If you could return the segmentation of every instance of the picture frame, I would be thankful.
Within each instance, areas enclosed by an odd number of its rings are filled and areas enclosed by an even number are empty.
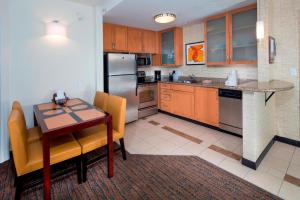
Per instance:
[[[200,41],[200,42],[189,43],[185,44],[185,57],[186,65],[204,65],[206,64],[205,45],[204,41]]]
[[[275,62],[276,52],[276,41],[274,37],[270,36],[269,37],[269,63],[272,64]]]

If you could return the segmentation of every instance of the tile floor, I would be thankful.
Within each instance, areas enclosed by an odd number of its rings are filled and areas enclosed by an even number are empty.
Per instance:
[[[137,121],[126,125],[125,142],[126,150],[132,154],[172,155],[194,155],[206,160],[264,189],[285,199],[300,199],[300,166],[300,149],[280,142],[276,142],[268,153],[258,169],[256,171],[244,166],[237,160],[209,148],[211,144],[238,155],[242,155],[242,139],[238,137],[233,136],[192,123],[160,113]],[[200,139],[202,142],[198,144],[186,138],[182,137],[167,130],[161,128],[167,126],[193,137]],[[285,180],[286,173],[287,174],[297,179],[293,183]],[[150,121],[158,122],[159,124],[154,123]]]

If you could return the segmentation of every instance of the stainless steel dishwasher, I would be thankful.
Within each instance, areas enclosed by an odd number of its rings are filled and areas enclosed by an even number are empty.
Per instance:
[[[242,131],[243,127],[242,122],[243,124],[242,116],[243,118],[242,107],[242,91],[223,89],[219,89],[219,99],[220,103],[219,107],[220,111],[220,128],[227,131],[241,135],[242,135]]]

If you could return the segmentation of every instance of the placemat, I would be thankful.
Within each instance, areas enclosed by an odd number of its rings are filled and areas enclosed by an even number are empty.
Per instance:
[[[45,123],[48,129],[53,129],[62,127],[70,125],[75,124],[77,123],[75,119],[74,119],[68,114],[62,114],[57,116],[56,116],[45,119]]]
[[[106,114],[102,112],[95,109],[88,109],[90,110],[86,110],[78,111],[74,112],[80,119],[85,121],[94,119],[102,117],[106,116],[104,115]]]

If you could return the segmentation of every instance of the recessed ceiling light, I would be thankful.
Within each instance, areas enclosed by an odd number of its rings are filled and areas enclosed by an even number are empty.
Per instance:
[[[172,13],[164,13],[156,15],[154,17],[155,22],[160,23],[169,23],[175,21],[176,17],[176,15]]]

